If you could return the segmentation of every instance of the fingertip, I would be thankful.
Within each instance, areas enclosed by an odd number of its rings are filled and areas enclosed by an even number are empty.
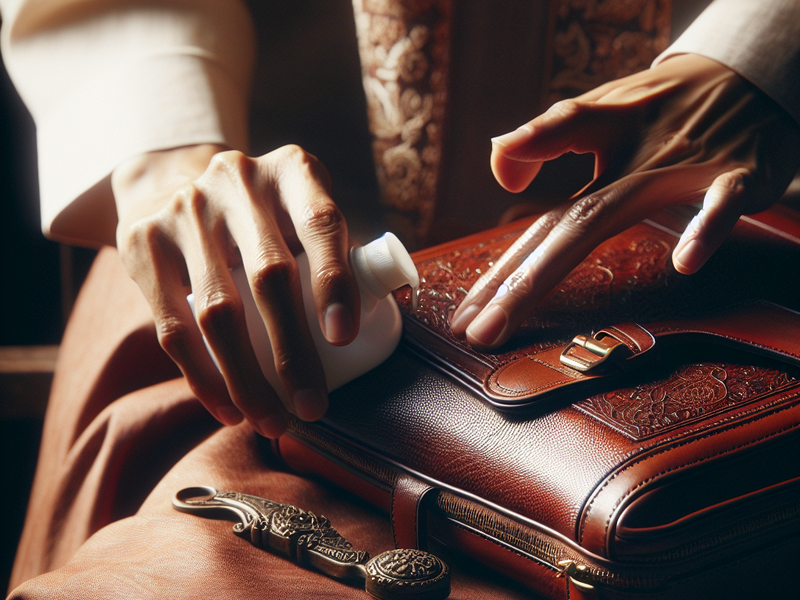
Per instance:
[[[503,153],[503,147],[496,144],[493,147],[490,164],[493,175],[500,185],[509,192],[516,193],[520,192],[527,188],[541,169],[542,163],[538,161],[532,162],[526,162],[509,157]]]
[[[450,321],[450,328],[454,335],[459,336],[464,335],[468,327],[480,312],[481,308],[478,304],[470,304],[466,305],[462,303],[453,315]]]
[[[678,272],[685,275],[690,275],[696,273],[707,261],[709,257],[706,249],[703,243],[696,239],[692,239],[676,248],[673,254],[673,265]]]
[[[327,395],[322,393],[318,390],[312,388],[297,390],[292,397],[294,406],[295,414],[304,421],[315,421],[321,419],[327,411],[328,405],[328,400]]]
[[[503,307],[498,304],[489,304],[474,320],[469,326],[466,331],[467,342],[476,347],[489,348],[495,347],[504,341],[504,335],[509,321],[508,316]]]
[[[344,303],[338,302],[332,302],[325,310],[323,317],[323,329],[326,340],[333,345],[338,346],[342,346],[352,342],[357,333],[356,323],[352,312]]]

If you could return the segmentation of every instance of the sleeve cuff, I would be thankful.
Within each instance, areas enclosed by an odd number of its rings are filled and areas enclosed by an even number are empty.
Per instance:
[[[65,241],[78,242],[97,225],[96,219],[106,218],[115,207],[99,206],[99,202],[114,202],[107,190],[109,173],[125,159],[145,152],[201,143],[216,143],[243,150],[247,148],[247,100],[240,88],[217,63],[199,56],[177,54],[152,57],[94,80],[58,103],[55,108],[37,119],[42,224],[45,235]]]

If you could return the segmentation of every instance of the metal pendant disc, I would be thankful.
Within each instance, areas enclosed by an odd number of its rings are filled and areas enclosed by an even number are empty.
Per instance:
[[[435,555],[417,549],[398,549],[385,552],[371,559],[366,566],[367,575],[365,588],[372,596],[381,600],[393,600],[397,598],[412,598],[416,600],[438,600],[446,598],[450,592],[450,574],[449,567]]]

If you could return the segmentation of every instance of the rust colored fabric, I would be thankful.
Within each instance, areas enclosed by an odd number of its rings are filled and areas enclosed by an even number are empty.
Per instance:
[[[25,526],[11,580],[11,598],[95,598],[118,597],[155,598],[195,598],[200,596],[282,598],[367,598],[365,591],[335,582],[251,546],[231,533],[231,524],[178,513],[171,508],[171,498],[181,487],[206,485],[258,495],[326,515],[347,539],[374,555],[393,546],[390,523],[383,514],[336,487],[267,466],[254,434],[246,423],[233,428],[221,428],[201,406],[157,343],[148,309],[137,288],[126,276],[113,249],[102,250],[82,291],[64,339],[45,425],[40,457]],[[453,598],[529,598],[531,594],[456,556],[449,556],[453,572]]]

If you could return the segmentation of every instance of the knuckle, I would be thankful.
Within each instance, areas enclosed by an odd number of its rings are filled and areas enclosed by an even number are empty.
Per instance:
[[[295,357],[292,352],[286,350],[276,351],[275,358],[275,366],[276,372],[280,380],[285,381],[291,381],[298,367],[302,362]]]
[[[275,151],[276,155],[285,160],[300,165],[310,165],[316,161],[316,157],[309,153],[300,146],[295,144],[289,144],[283,146]]]
[[[604,212],[604,208],[606,203],[606,199],[599,195],[593,194],[582,198],[575,202],[566,212],[562,221],[563,225],[571,229],[584,230],[589,227],[597,225]]]
[[[197,320],[200,327],[204,332],[209,332],[231,327],[240,319],[243,309],[240,303],[237,299],[226,293],[218,290],[206,298],[197,314]]]
[[[585,104],[574,99],[566,99],[555,103],[551,106],[550,110],[558,116],[564,119],[574,119],[579,117],[587,111]]]
[[[256,268],[250,277],[250,283],[251,287],[256,294],[261,295],[274,294],[275,290],[285,290],[290,289],[291,284],[297,275],[296,264],[293,260],[288,257],[282,257],[267,261]]]
[[[124,236],[118,236],[118,246],[122,260],[131,275],[140,270],[143,264],[148,264],[142,262],[145,257],[152,257],[160,255],[169,237],[163,227],[161,222],[153,217],[137,221],[129,226]]]
[[[130,249],[139,249],[150,248],[158,244],[161,237],[161,229],[156,222],[151,219],[137,221],[129,228],[125,238],[126,246]]]
[[[277,149],[274,153],[280,163],[288,166],[293,170],[309,178],[322,182],[326,188],[330,188],[330,177],[324,166],[318,158],[301,147],[294,144],[290,144]]]
[[[749,178],[747,174],[741,171],[736,171],[723,174],[717,180],[719,185],[723,187],[727,191],[733,194],[739,194],[743,192],[747,186]]]
[[[234,150],[230,150],[215,154],[210,161],[206,174],[213,176],[225,176],[234,179],[250,179],[254,166],[254,161],[242,152]]]
[[[534,291],[530,274],[525,271],[519,270],[512,274],[504,284],[507,288],[509,294],[523,299],[529,297]]]
[[[323,288],[327,289],[335,286],[339,282],[347,278],[350,274],[349,270],[342,265],[330,265],[317,271],[316,277],[319,283]]]
[[[172,214],[176,215],[188,212],[194,215],[201,215],[205,213],[208,206],[208,201],[206,196],[194,182],[184,184],[175,192],[169,205],[169,209]]]
[[[308,207],[304,217],[302,226],[305,232],[310,235],[327,237],[341,233],[345,221],[341,212],[337,206],[330,202],[319,202]]]
[[[168,317],[161,320],[157,323],[157,333],[159,342],[164,351],[177,362],[179,362],[188,343],[190,335],[188,325],[176,317]]]
[[[531,234],[547,233],[553,230],[558,224],[560,220],[560,215],[553,212],[548,212],[537,219],[534,225],[531,229]]]

